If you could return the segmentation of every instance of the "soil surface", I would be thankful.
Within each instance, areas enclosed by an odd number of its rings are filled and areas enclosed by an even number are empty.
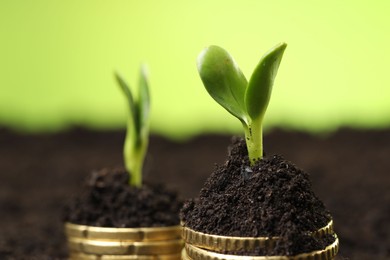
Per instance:
[[[67,252],[61,216],[64,205],[71,201],[84,189],[83,182],[92,171],[122,166],[122,147],[125,131],[98,132],[76,129],[64,133],[50,134],[23,135],[0,129],[0,259],[66,259]],[[264,141],[265,149],[269,155],[278,154],[310,174],[314,192],[322,200],[333,217],[335,228],[340,240],[340,251],[338,259],[390,259],[390,130],[364,131],[344,129],[328,135],[316,136],[298,132],[276,130],[265,135]],[[189,198],[197,196],[206,179],[210,176],[215,167],[215,163],[221,164],[226,160],[227,148],[231,141],[231,136],[205,135],[182,142],[175,142],[156,136],[152,136],[145,167],[145,179],[164,183],[171,189],[177,190],[182,197]]]
[[[104,169],[92,172],[85,182],[83,192],[78,196],[70,204],[65,206],[64,213],[64,222],[91,226],[124,228],[147,227],[157,227],[179,225],[179,211],[182,206],[182,202],[178,198],[177,193],[166,190],[162,184],[153,184],[145,183],[140,187],[133,187],[129,185],[129,175],[124,169],[118,168],[116,169]]]
[[[276,248],[271,252],[242,252],[243,255],[293,255],[322,249],[331,244],[334,240],[327,244],[321,243],[322,239],[316,239],[309,234],[326,226],[332,218],[323,203],[318,199],[312,190],[309,175],[281,157],[277,155],[266,157],[250,166],[246,145],[244,140],[240,138],[233,138],[228,159],[223,165],[219,165],[207,180],[198,197],[186,202],[181,212],[181,217],[186,226],[197,231],[210,234],[241,237],[277,236],[282,237],[283,242],[277,244]]]

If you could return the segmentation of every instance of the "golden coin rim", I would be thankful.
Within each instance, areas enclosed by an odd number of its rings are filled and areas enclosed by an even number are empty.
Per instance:
[[[83,253],[88,254],[111,255],[130,255],[134,254],[139,255],[144,255],[175,254],[180,252],[184,246],[184,242],[180,239],[171,240],[163,241],[147,241],[139,242],[117,241],[110,241],[94,240],[79,238],[68,238],[68,247],[70,251]]]
[[[221,251],[248,250],[259,247],[271,249],[275,246],[277,240],[279,240],[279,237],[243,237],[225,236],[210,234],[205,233],[193,230],[183,225],[182,233],[182,237],[185,242],[193,245],[198,247],[214,251]],[[321,237],[326,234],[333,234],[333,220],[330,220],[327,225],[315,231],[311,234],[316,237]]]
[[[187,254],[185,248],[182,250],[181,257],[181,259],[184,260],[192,260]]]
[[[197,260],[330,260],[334,258],[337,254],[339,249],[339,240],[336,234],[334,234],[335,240],[333,243],[322,250],[313,251],[313,252],[299,254],[294,256],[243,256],[222,254],[205,250],[189,244],[185,245],[184,254],[182,251],[182,256],[184,255],[189,260],[196,259]],[[194,258],[193,254],[196,254],[195,258]]]
[[[80,225],[67,222],[64,226],[66,235],[70,238],[81,238],[97,240],[111,240],[132,241],[136,242],[145,241],[159,241],[166,240],[177,239],[181,237],[181,226],[179,225],[164,227],[152,227],[130,228],[95,227],[95,226]]]

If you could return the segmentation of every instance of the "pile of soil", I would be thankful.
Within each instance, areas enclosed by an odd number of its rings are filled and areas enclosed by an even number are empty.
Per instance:
[[[0,128],[0,259],[68,259],[62,218],[63,206],[74,200],[74,195],[81,193],[84,188],[82,184],[88,175],[94,170],[105,168],[114,168],[122,165],[122,148],[126,131],[92,131],[84,129],[73,129],[66,132],[53,134],[21,134]],[[340,240],[340,253],[336,259],[382,260],[390,259],[390,159],[390,129],[371,130],[341,129],[331,134],[323,135],[313,135],[294,131],[274,130],[265,135],[264,143],[267,154],[279,154],[310,174],[313,189],[332,214],[336,231]],[[178,142],[155,136],[151,138],[145,166],[145,180],[163,182],[172,190],[176,190],[183,198],[196,197],[214,168],[215,163],[222,164],[226,159],[226,150],[231,140],[231,136],[215,135],[203,135],[182,142]]]
[[[83,191],[71,204],[65,207],[64,218],[64,222],[68,222],[76,224],[103,227],[130,228],[143,227],[156,227],[180,225],[178,214],[182,204],[178,197],[176,192],[167,190],[162,184],[152,184],[146,183],[139,187],[133,187],[129,185],[129,175],[123,168],[111,169],[105,169],[93,172],[86,180]]]
[[[309,234],[327,225],[332,218],[323,203],[319,200],[312,190],[311,183],[307,174],[280,156],[276,155],[259,160],[251,167],[244,139],[234,137],[230,150],[228,159],[224,164],[217,167],[205,184],[200,193],[198,198],[187,201],[181,212],[181,217],[187,227],[205,233],[225,236],[248,237],[257,237],[278,236],[283,239],[272,252],[240,252],[245,255],[295,255],[301,253],[324,249],[328,245],[329,237],[324,241],[313,237]]]

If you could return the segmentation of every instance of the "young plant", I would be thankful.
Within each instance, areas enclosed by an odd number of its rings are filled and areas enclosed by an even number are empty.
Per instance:
[[[126,169],[130,175],[130,185],[138,187],[142,186],[142,168],[148,145],[149,131],[149,120],[150,100],[148,82],[145,68],[141,69],[138,89],[138,98],[135,100],[131,91],[127,83],[116,73],[116,79],[123,92],[126,97],[129,111],[127,123],[127,129],[124,147],[124,160]]]
[[[244,127],[245,135],[249,158],[252,165],[263,157],[262,130],[262,126],[264,115],[268,105],[274,81],[276,75],[285,49],[287,45],[284,43],[280,43],[267,52],[260,60],[249,81],[249,83],[234,60],[227,51],[217,46],[210,46],[202,51],[197,60],[197,67],[201,78],[206,89],[213,99],[216,101],[230,113],[239,119]]]

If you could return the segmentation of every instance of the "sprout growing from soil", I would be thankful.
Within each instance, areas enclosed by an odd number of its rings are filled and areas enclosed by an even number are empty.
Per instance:
[[[244,127],[245,135],[249,158],[252,165],[263,157],[262,130],[262,126],[264,115],[268,105],[274,81],[276,75],[285,49],[287,45],[284,43],[280,43],[268,51],[260,60],[249,81],[249,83],[234,60],[227,51],[217,46],[210,46],[202,51],[197,60],[197,65],[200,76],[206,89],[213,99],[216,101],[230,113],[239,119]]]
[[[149,131],[149,120],[150,100],[148,82],[146,70],[143,66],[141,69],[138,90],[138,98],[135,100],[131,91],[127,83],[116,72],[115,76],[118,83],[127,99],[129,112],[127,123],[127,129],[124,147],[124,160],[126,169],[130,175],[130,185],[138,187],[142,186],[142,168],[148,145]]]

